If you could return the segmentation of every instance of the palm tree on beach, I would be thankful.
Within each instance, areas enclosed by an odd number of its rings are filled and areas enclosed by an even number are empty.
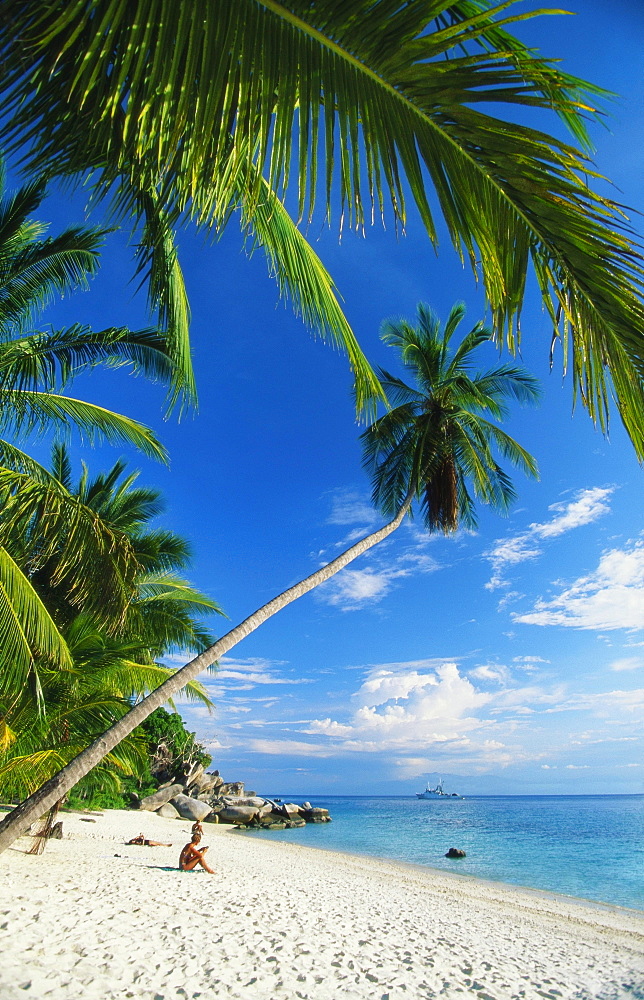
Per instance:
[[[194,679],[275,613],[326,581],[359,556],[395,531],[416,502],[428,530],[452,532],[461,524],[475,524],[475,500],[486,504],[504,514],[516,496],[510,479],[494,457],[496,452],[529,475],[537,475],[536,460],[495,422],[507,416],[507,402],[533,403],[539,393],[534,379],[521,368],[500,364],[480,373],[473,369],[473,354],[494,337],[491,330],[478,323],[452,351],[451,342],[465,312],[462,304],[453,307],[444,329],[428,307],[419,306],[416,325],[403,322],[385,324],[383,338],[398,350],[404,371],[413,384],[385,371],[380,372],[384,389],[393,406],[362,434],[366,466],[372,471],[374,503],[391,519],[385,526],[367,536],[325,566],[263,606],[153,691],[65,768],[0,823],[0,851],[94,767],[113,748],[189,680]]]
[[[63,435],[75,431],[85,439],[130,444],[152,457],[165,460],[165,451],[153,432],[134,419],[71,396],[67,390],[75,377],[97,365],[128,366],[136,373],[169,382],[175,367],[162,336],[154,329],[136,331],[113,327],[97,331],[78,323],[64,329],[38,329],[35,325],[42,308],[57,296],[86,286],[97,269],[104,234],[95,229],[69,229],[54,237],[45,236],[46,226],[32,219],[46,192],[43,181],[30,183],[11,195],[4,195],[0,178],[0,686],[2,692],[6,684],[29,685],[38,693],[37,659],[44,657],[60,665],[72,663],[58,624],[34,587],[29,575],[33,567],[22,570],[10,552],[12,539],[26,539],[35,518],[40,524],[38,560],[42,563],[58,552],[57,572],[75,608],[109,618],[127,605],[135,576],[140,568],[128,538],[110,528],[78,497],[72,496],[52,473],[35,460],[21,447],[24,438],[37,438],[52,429]]]
[[[43,562],[38,560],[41,519],[34,518],[27,533],[12,539],[8,549],[18,565],[28,572],[29,580],[60,629],[70,655],[70,664],[37,663],[43,710],[28,686],[16,684],[0,696],[0,794],[5,797],[30,794],[126,713],[136,703],[175,673],[161,661],[171,652],[202,652],[214,643],[214,636],[203,620],[203,616],[221,612],[219,605],[178,575],[191,559],[188,542],[171,531],[150,527],[148,522],[164,510],[160,491],[136,485],[137,473],[125,474],[125,462],[119,461],[107,472],[91,476],[86,466],[77,484],[73,483],[68,448],[55,444],[50,473],[61,487],[99,515],[104,526],[128,536],[140,569],[125,613],[108,627],[86,612],[79,614],[57,572],[59,559],[64,557],[64,545]],[[147,760],[136,732],[112,750],[91,779],[96,788],[117,786],[119,775],[137,773]],[[213,705],[201,683],[193,679],[179,691],[182,696],[201,701],[209,710]],[[85,572],[92,574],[93,566],[85,564]],[[17,679],[8,671],[7,681]]]
[[[525,11],[513,0],[411,0],[393,4],[385,0],[234,0],[127,0],[72,0],[44,5],[39,0],[5,0],[0,11],[2,81],[0,141],[19,154],[27,170],[92,186],[93,199],[109,198],[115,217],[133,222],[137,232],[137,262],[178,360],[173,393],[192,390],[187,336],[189,309],[175,242],[176,227],[190,221],[215,236],[236,216],[251,248],[261,247],[279,284],[309,325],[345,349],[355,372],[359,407],[378,397],[379,387],[338,304],[332,280],[284,207],[287,201],[297,218],[309,222],[321,200],[327,219],[339,211],[340,222],[359,229],[376,215],[405,227],[411,202],[435,247],[440,213],[455,249],[484,285],[496,340],[516,349],[527,277],[532,268],[576,395],[604,430],[613,394],[639,457],[644,457],[644,349],[643,258],[621,204],[592,191],[599,178],[589,158],[588,120],[596,119],[603,91],[567,73],[512,34],[513,26],[547,10]],[[541,129],[511,121],[527,108],[558,116],[573,138],[567,143]]]

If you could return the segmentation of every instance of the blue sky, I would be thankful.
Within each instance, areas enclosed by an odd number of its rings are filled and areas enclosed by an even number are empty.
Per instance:
[[[226,778],[270,794],[411,794],[439,775],[461,793],[644,792],[644,548],[641,471],[616,414],[607,441],[581,410],[572,413],[570,380],[562,377],[560,360],[548,372],[549,324],[532,287],[523,313],[522,363],[542,380],[543,400],[538,410],[515,409],[506,429],[538,457],[540,482],[515,477],[520,499],[506,520],[481,510],[479,530],[447,538],[426,536],[414,521],[323,588],[280,613],[223,659],[218,675],[204,677],[218,710],[212,715],[188,705],[180,708]],[[172,455],[168,470],[126,452],[143,481],[161,487],[169,503],[163,523],[191,539],[195,554],[191,580],[219,601],[234,624],[381,522],[369,504],[369,483],[362,472],[346,359],[306,333],[278,296],[259,253],[249,261],[233,226],[216,245],[183,233],[179,245],[192,303],[194,356],[200,399],[198,416],[162,421],[163,390],[119,373],[93,373],[76,391],[155,426]],[[310,227],[309,236],[333,275],[361,345],[374,364],[394,365],[378,333],[385,317],[413,317],[417,302],[426,301],[444,318],[453,302],[465,300],[471,325],[484,316],[483,297],[444,239],[437,258],[413,218],[404,239],[376,226],[363,238]],[[599,168],[617,184],[616,198],[642,212],[644,16],[635,3],[586,0],[578,17],[545,18],[521,29],[544,53],[563,58],[566,68],[622,95],[609,108],[608,128],[593,127]],[[129,283],[132,269],[123,234],[111,236],[101,272],[90,292],[76,295],[50,313],[51,322],[86,320],[97,326],[146,324],[144,302]],[[40,215],[58,226],[82,221],[80,199],[50,198]],[[110,465],[120,451],[73,449],[96,469]]]

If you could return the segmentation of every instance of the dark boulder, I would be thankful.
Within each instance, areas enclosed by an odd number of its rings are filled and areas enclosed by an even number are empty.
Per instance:
[[[462,858],[466,857],[466,851],[452,847],[446,852],[445,857],[450,858]]]
[[[199,800],[190,797],[183,794],[174,795],[171,802],[182,818],[197,821],[203,821],[212,811],[210,805]]]
[[[315,807],[307,809],[300,809],[301,814],[306,821],[306,822],[319,823],[329,822],[331,818],[330,818],[328,810],[320,807]]]
[[[170,800],[183,791],[183,785],[176,783],[166,786],[151,795],[140,800],[139,809],[150,811],[155,811],[162,805]]]
[[[220,822],[238,825],[247,825],[251,823],[257,815],[258,811],[257,807],[251,806],[236,806],[228,805],[217,813]]]

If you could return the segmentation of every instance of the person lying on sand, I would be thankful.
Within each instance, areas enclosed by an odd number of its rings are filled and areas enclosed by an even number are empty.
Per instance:
[[[191,842],[185,845],[180,854],[179,865],[180,870],[185,871],[189,871],[194,869],[198,865],[211,874],[215,873],[208,865],[204,859],[204,855],[208,848],[207,846],[200,849],[197,848],[201,840],[201,835],[196,831],[192,836]]]
[[[171,847],[172,844],[163,843],[150,840],[145,838],[143,833],[141,833],[127,842],[128,845],[140,845],[153,847],[156,846],[164,846]]]

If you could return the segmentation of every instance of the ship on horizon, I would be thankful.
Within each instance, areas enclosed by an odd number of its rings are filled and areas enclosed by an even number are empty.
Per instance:
[[[442,778],[441,780],[440,778],[438,784],[433,788],[427,783],[425,790],[416,794],[417,798],[422,799],[438,799],[461,800],[465,797],[456,793],[448,793],[444,791]]]

